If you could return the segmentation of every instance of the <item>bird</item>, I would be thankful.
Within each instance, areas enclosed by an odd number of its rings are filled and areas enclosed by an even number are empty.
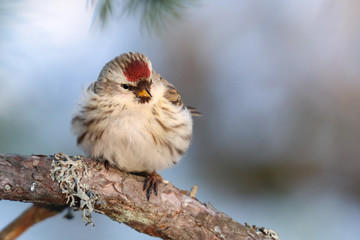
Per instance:
[[[178,163],[189,147],[192,138],[193,126],[192,115],[197,116],[201,114],[194,108],[185,106],[179,93],[175,87],[154,70],[148,57],[141,53],[135,52],[127,52],[116,57],[104,66],[95,82],[91,83],[85,92],[77,110],[71,121],[72,129],[77,137],[77,145],[89,156],[123,171],[134,173],[146,173],[147,178],[144,182],[143,190],[148,201],[153,191],[156,196],[158,192],[158,182],[162,180],[161,176],[157,172],[170,167]]]

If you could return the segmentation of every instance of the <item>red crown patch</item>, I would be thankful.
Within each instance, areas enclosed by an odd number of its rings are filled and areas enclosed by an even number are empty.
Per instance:
[[[127,64],[127,65],[124,70],[124,74],[126,77],[127,81],[134,82],[140,79],[142,79],[150,77],[150,70],[148,65],[146,62],[139,60],[135,60]]]

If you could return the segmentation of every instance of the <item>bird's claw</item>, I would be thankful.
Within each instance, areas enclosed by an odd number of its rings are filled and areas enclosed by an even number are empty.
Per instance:
[[[144,182],[143,191],[147,190],[146,191],[146,195],[148,202],[149,200],[151,195],[154,190],[154,193],[157,197],[158,191],[158,182],[162,179],[160,175],[158,175],[155,171],[151,173]]]

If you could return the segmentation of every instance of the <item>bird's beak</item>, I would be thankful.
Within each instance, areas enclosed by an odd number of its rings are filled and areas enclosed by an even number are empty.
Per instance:
[[[146,88],[142,89],[142,90],[138,92],[138,97],[143,97],[148,98],[152,97],[152,96],[147,88]]]

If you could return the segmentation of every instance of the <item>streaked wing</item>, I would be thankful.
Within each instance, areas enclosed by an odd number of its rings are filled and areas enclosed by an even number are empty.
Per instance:
[[[175,87],[170,83],[167,81],[159,74],[154,71],[153,72],[154,77],[156,77],[164,84],[165,84],[167,89],[166,90],[164,94],[164,97],[170,101],[172,103],[177,106],[182,106],[183,104],[181,97],[179,93]],[[200,116],[202,115],[195,107],[187,106],[187,108],[190,112],[192,116]]]
[[[174,86],[169,83],[166,85],[167,89],[164,94],[164,97],[170,101],[172,103],[177,106],[179,106],[183,105],[180,94],[179,93]]]

